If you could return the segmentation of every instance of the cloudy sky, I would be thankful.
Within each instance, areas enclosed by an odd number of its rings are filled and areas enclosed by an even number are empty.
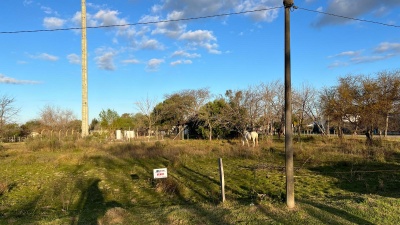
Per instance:
[[[229,89],[236,90],[259,84],[283,79],[284,73],[284,12],[281,0],[204,0],[200,1],[184,0],[141,0],[93,1],[87,0],[88,71],[89,95],[89,120],[97,117],[102,109],[114,109],[120,114],[137,112],[133,103],[149,97],[163,101],[164,95],[187,89],[209,88],[213,94],[222,94]],[[81,20],[81,0],[58,1],[50,0],[1,0],[0,11],[2,21],[0,25],[0,94],[14,97],[21,111],[18,119],[22,123],[38,117],[40,111],[46,104],[73,110],[79,120],[81,109],[81,33],[79,29]],[[308,83],[318,88],[335,85],[338,77],[350,74],[373,74],[378,71],[400,69],[400,0],[294,0],[299,9],[291,11],[292,81],[294,88]],[[341,16],[335,17],[317,12],[325,12]],[[345,18],[356,18],[360,20],[351,20]],[[362,22],[368,20],[376,23]]]

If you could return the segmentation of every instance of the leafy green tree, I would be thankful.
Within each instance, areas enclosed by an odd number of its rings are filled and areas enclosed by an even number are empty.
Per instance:
[[[192,124],[193,126],[197,126],[198,114],[201,107],[206,103],[210,96],[209,90],[206,88],[202,89],[192,90],[184,90],[170,95],[166,95],[166,99],[162,102],[156,105],[153,111],[153,114],[158,116],[157,124],[165,129],[166,128],[170,129],[175,126],[179,128],[180,133],[185,125]]]
[[[205,121],[199,127],[203,135],[207,135],[210,141],[211,139],[212,141],[213,134],[216,133],[219,135],[223,134],[223,128],[226,126],[227,122],[226,118],[224,116],[223,112],[226,110],[227,104],[224,99],[220,98],[213,101],[214,102],[209,102],[202,107],[200,108],[199,112],[199,116],[198,116],[200,120]],[[208,130],[207,130],[203,128],[208,128]]]
[[[184,126],[190,119],[192,115],[191,113],[192,105],[194,101],[194,97],[193,96],[176,93],[171,95],[167,96],[166,100],[158,104],[154,109],[153,113],[158,115],[159,119],[157,124],[162,127],[171,129],[172,127],[177,126],[179,129],[179,133],[181,133]]]
[[[25,124],[21,125],[21,136],[27,136],[34,132],[40,133],[43,129],[44,127],[40,120],[36,119],[28,121]]]
[[[116,125],[115,122],[119,117],[118,113],[114,110],[109,109],[105,110],[104,109],[99,113],[100,123],[101,127],[107,129],[113,130],[116,129]]]
[[[136,130],[137,134],[142,134],[144,135],[147,131],[148,125],[146,123],[147,119],[146,116],[141,113],[137,113],[132,116],[133,129]]]
[[[119,129],[126,130],[130,130],[134,128],[134,123],[133,119],[131,115],[127,113],[124,113],[113,122],[115,128],[116,126]]]
[[[227,90],[225,94],[225,96],[227,104],[223,112],[226,123],[229,129],[233,130],[241,134],[243,134],[244,130],[247,129],[248,125],[250,124],[249,113],[245,106],[245,99],[243,93],[243,91],[237,91]]]

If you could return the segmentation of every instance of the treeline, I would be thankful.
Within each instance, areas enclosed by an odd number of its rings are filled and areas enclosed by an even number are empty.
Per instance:
[[[214,95],[206,88],[194,90],[185,90],[165,95],[162,103],[148,97],[134,103],[139,113],[134,114],[126,113],[120,115],[113,109],[104,109],[99,113],[99,117],[92,120],[90,126],[91,131],[107,130],[112,132],[118,129],[125,130],[134,130],[143,135],[151,135],[158,131],[181,133],[186,130],[192,138],[201,138],[208,139],[233,137],[242,134],[244,130],[256,130],[266,134],[279,133],[284,130],[284,85],[280,80],[252,86],[239,90],[227,90],[224,94]],[[302,84],[299,88],[292,90],[293,129],[298,134],[305,132],[317,132],[322,134],[335,133],[341,137],[343,133],[360,134],[365,134],[372,139],[372,134],[387,134],[400,131],[400,70],[378,72],[372,76],[364,75],[350,75],[339,78],[336,86],[322,88],[318,90],[309,84]],[[7,113],[3,104],[0,113],[6,111],[1,119],[0,136],[24,135],[46,129],[57,130],[64,130],[73,129],[79,132],[81,122],[75,118],[72,111],[51,106],[47,106],[39,113],[39,118],[20,126],[10,120],[12,116]],[[6,107],[13,109],[12,105],[13,101],[9,101]]]

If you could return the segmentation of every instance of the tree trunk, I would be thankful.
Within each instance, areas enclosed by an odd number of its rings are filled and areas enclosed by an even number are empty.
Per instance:
[[[386,119],[385,130],[384,137],[387,137],[388,128],[389,120],[389,114],[386,115]]]
[[[209,139],[211,142],[212,138],[212,127],[209,123]]]
[[[365,134],[367,138],[367,145],[372,145],[373,143],[373,134],[372,129],[368,129]]]

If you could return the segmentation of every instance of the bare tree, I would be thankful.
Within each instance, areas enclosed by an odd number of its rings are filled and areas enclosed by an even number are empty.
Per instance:
[[[321,132],[325,135],[325,130],[323,126],[322,118],[320,111],[320,109],[317,98],[318,94],[317,90],[310,85],[303,82],[301,89],[295,92],[293,96],[293,111],[296,116],[298,121],[297,128],[298,135],[300,135],[302,129],[305,122],[311,122],[315,123]]]
[[[41,123],[46,126],[50,129],[69,129],[70,123],[76,120],[76,118],[72,110],[68,109],[63,109],[59,107],[48,105],[46,105],[40,112],[39,116],[40,118]]]
[[[244,92],[244,106],[247,110],[249,118],[249,122],[248,126],[253,129],[257,127],[259,127],[260,120],[263,114],[263,99],[262,86],[258,85],[260,86],[249,86]]]
[[[0,97],[0,136],[2,136],[4,132],[5,125],[15,122],[13,120],[15,116],[17,116],[19,109],[14,106],[15,100],[16,99],[7,95],[4,95]]]
[[[381,105],[379,108],[381,113],[384,118],[384,134],[386,137],[388,132],[389,126],[389,118],[391,115],[396,113],[396,105],[399,105],[400,101],[400,70],[389,72],[385,71],[378,73],[377,82],[378,90],[379,88],[378,94],[378,98]]]
[[[148,129],[148,134],[150,138],[151,134],[152,127],[157,121],[157,116],[159,115],[155,112],[154,111],[155,105],[156,107],[157,102],[156,98],[151,99],[148,95],[146,98],[141,100],[134,103],[136,107],[140,112],[140,113],[144,115],[147,121]]]
[[[278,132],[284,130],[284,86],[282,82],[278,80],[268,83],[260,85],[260,91],[262,94],[262,105],[263,113],[264,127],[266,125],[267,133],[271,133],[276,129],[278,129]]]

